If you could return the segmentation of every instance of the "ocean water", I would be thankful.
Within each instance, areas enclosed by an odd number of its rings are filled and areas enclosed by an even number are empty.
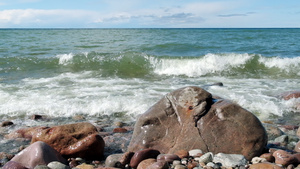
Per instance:
[[[213,94],[233,101],[256,115],[262,120],[277,120],[297,124],[299,120],[298,115],[300,111],[296,105],[300,102],[299,98],[286,101],[278,97],[283,92],[294,90],[300,90],[300,29],[0,29],[0,116],[3,120],[8,119],[16,119],[36,114],[57,118],[67,118],[79,115],[92,118],[100,118],[104,116],[121,118],[126,121],[134,121],[138,115],[143,113],[167,93],[176,89],[187,86],[201,86]],[[207,86],[221,81],[225,86]],[[23,119],[18,123],[27,123]]]

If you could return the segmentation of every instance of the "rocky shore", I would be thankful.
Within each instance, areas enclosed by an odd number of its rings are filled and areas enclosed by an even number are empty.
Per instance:
[[[39,169],[48,168],[52,169],[69,168],[87,169],[100,168],[115,168],[162,169],[166,168],[185,169],[199,169],[203,168],[216,169],[235,168],[239,169],[248,168],[254,169],[283,168],[300,168],[300,133],[299,124],[280,124],[270,121],[260,121],[236,104],[216,98],[206,91],[199,88],[183,88],[170,93],[147,111],[135,123],[126,123],[122,121],[112,122],[108,119],[104,119],[96,123],[88,120],[82,116],[75,116],[69,124],[48,126],[40,126],[28,127],[16,126],[13,121],[2,121],[1,126],[1,139],[8,145],[14,145],[14,149],[0,149],[6,151],[0,152],[1,167],[5,169],[21,169],[32,168]],[[41,122],[55,120],[45,116],[35,115],[32,120]],[[295,92],[288,92],[289,96],[293,93],[293,97],[282,97],[286,99],[294,98],[298,96]]]

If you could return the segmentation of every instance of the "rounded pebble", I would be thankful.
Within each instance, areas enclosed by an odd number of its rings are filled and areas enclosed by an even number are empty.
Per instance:
[[[183,165],[177,165],[173,168],[176,169],[187,169],[187,167]]]
[[[37,166],[33,168],[35,169],[50,169],[48,166],[44,165],[37,165]]]
[[[194,150],[190,150],[189,153],[190,156],[197,157],[201,156],[203,154],[202,150],[198,149],[192,149]]]
[[[200,157],[195,158],[195,160],[199,162],[200,163],[205,163],[206,164],[213,161],[213,154],[211,152],[207,152],[209,153],[206,153]]]
[[[70,167],[64,164],[57,161],[52,161],[54,162],[50,162],[47,166],[48,167],[51,169],[70,169]]]

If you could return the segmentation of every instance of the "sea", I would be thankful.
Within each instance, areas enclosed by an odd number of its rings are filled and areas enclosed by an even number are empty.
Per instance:
[[[299,125],[299,99],[284,100],[280,97],[281,93],[300,89],[300,29],[294,28],[227,28],[161,29],[154,29],[0,29],[0,116],[2,120],[12,120],[15,124],[28,126],[37,125],[37,121],[29,120],[31,116],[36,114],[56,119],[57,124],[69,123],[74,116],[82,116],[88,119],[98,119],[107,118],[127,122],[133,122],[166,94],[176,89],[188,86],[198,86],[203,88],[214,95],[231,100],[257,116],[260,120]],[[219,82],[223,83],[223,86],[211,85]]]

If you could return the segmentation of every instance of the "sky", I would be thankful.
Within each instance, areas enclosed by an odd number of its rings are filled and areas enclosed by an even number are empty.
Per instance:
[[[288,28],[300,28],[300,0],[0,0],[0,28]]]

